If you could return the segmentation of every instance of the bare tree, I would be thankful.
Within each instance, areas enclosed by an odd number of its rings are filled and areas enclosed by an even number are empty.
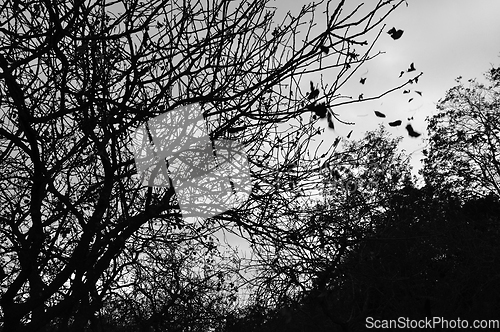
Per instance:
[[[304,6],[298,14],[288,13],[282,22],[273,21],[273,9],[266,0],[248,1],[181,2],[175,1],[86,1],[64,2],[7,0],[0,4],[1,138],[0,248],[2,273],[1,304],[3,331],[43,331],[54,325],[60,330],[84,331],[108,295],[125,283],[130,270],[140,270],[139,255],[148,245],[159,241],[189,247],[192,239],[201,239],[221,229],[239,227],[249,240],[280,233],[276,220],[298,202],[277,183],[291,180],[280,177],[296,164],[295,190],[307,189],[307,177],[316,169],[307,165],[317,157],[308,153],[310,143],[318,133],[316,116],[327,119],[331,128],[340,120],[333,111],[335,105],[362,101],[341,98],[341,87],[363,63],[373,58],[372,49],[383,30],[382,21],[404,1],[379,1],[368,8],[363,4],[345,13],[343,0],[333,7],[330,1]],[[150,120],[189,104],[201,105],[211,139],[226,138],[239,141],[245,148],[253,180],[258,186],[244,206],[197,224],[187,224],[182,218],[176,191],[171,184],[161,187],[146,186],[137,178],[133,137],[136,130]],[[332,81],[308,82],[307,74],[327,72]],[[314,14],[319,6],[325,7],[323,28],[315,27],[318,17]],[[409,83],[405,83],[364,100],[374,99]],[[363,39],[373,31],[372,43]]]
[[[321,194],[312,199],[293,206],[278,219],[274,236],[261,237],[253,243],[254,253],[254,264],[259,266],[257,276],[251,283],[255,288],[252,304],[260,302],[277,309],[290,307],[303,300],[304,296],[320,299],[332,282],[342,278],[344,271],[339,267],[347,255],[365,240],[373,235],[380,217],[387,209],[392,196],[407,183],[411,183],[411,174],[407,156],[397,150],[401,138],[391,138],[386,128],[380,127],[377,131],[369,132],[360,141],[345,141],[341,150],[333,153],[330,163],[322,166],[317,175],[321,190]],[[333,322],[342,324],[335,314],[331,313]]]

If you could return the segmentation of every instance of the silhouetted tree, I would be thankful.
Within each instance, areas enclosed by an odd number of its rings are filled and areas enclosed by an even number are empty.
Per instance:
[[[388,209],[391,197],[400,189],[412,181],[408,159],[404,154],[398,151],[398,144],[402,138],[391,138],[385,128],[381,127],[376,131],[369,132],[359,141],[346,141],[341,150],[332,154],[329,164],[321,166],[317,173],[318,191],[317,195],[296,208],[295,212],[283,216],[275,226],[280,232],[280,239],[263,239],[253,243],[254,262],[259,266],[255,285],[253,304],[266,303],[268,309],[277,309],[278,324],[287,330],[293,330],[300,323],[304,330],[328,330],[337,325],[347,324],[347,320],[336,310],[323,308],[316,302],[319,311],[291,320],[283,325],[283,319],[299,305],[303,303],[305,296],[324,297],[328,286],[335,280],[343,278],[344,271],[339,267],[352,250],[375,232],[376,223],[380,215]],[[232,327],[228,327],[229,331],[242,329],[242,325],[247,325],[245,317]],[[261,321],[257,330],[262,330],[262,323],[271,329],[277,329],[270,319],[267,325]],[[325,316],[318,320],[309,315]],[[292,316],[296,317],[296,311]]]
[[[322,28],[314,28],[316,4],[305,5],[297,15],[288,14],[282,22],[275,22],[267,0],[249,1],[179,2],[167,1],[86,1],[62,2],[6,0],[0,4],[0,120],[1,154],[0,194],[1,313],[2,329],[9,332],[57,330],[82,331],[92,329],[104,302],[128,286],[144,281],[139,291],[147,298],[157,295],[147,287],[156,278],[172,285],[180,272],[171,266],[172,275],[136,276],[145,268],[140,256],[146,247],[160,243],[189,250],[195,238],[204,249],[214,246],[205,238],[222,229],[242,232],[253,242],[259,237],[276,237],[282,234],[275,220],[296,208],[296,204],[278,184],[289,183],[291,179],[279,176],[293,164],[301,166],[316,158],[306,153],[312,138],[319,134],[313,117],[321,107],[330,126],[338,119],[332,107],[359,100],[338,101],[342,84],[364,63],[374,57],[371,51],[382,30],[369,41],[361,39],[381,24],[403,1],[379,1],[364,12],[361,5],[345,13],[343,0],[334,8],[327,7]],[[181,217],[179,204],[173,186],[147,187],[136,176],[133,142],[135,130],[148,121],[186,104],[201,104],[211,139],[224,138],[238,140],[245,146],[254,181],[260,185],[242,208],[196,224],[187,224]],[[333,81],[312,84],[312,92],[302,93],[301,77],[313,73],[328,73]],[[185,283],[191,292],[210,288],[214,278],[201,277]],[[302,168],[293,183],[300,188],[313,170]],[[197,306],[212,306],[205,299],[220,300],[207,289],[207,296],[199,296]],[[165,294],[163,306],[169,306],[177,295]],[[144,317],[158,317],[158,308],[153,306]],[[409,84],[404,84],[364,100],[374,99]],[[193,288],[193,281],[205,284]],[[288,129],[287,120],[296,126]],[[180,290],[173,286],[165,289]]]
[[[374,235],[365,239],[341,268],[349,277],[343,284],[346,297],[354,289],[358,290],[357,295],[348,306],[362,315],[362,325],[368,316],[378,319],[396,319],[400,317],[408,317],[412,319],[422,319],[426,317],[443,317],[447,319],[455,319],[459,317],[466,319],[492,319],[496,315],[493,308],[497,307],[500,300],[500,290],[497,285],[498,275],[493,258],[498,254],[500,248],[491,235],[485,236],[485,229],[479,226],[486,222],[490,234],[498,234],[498,213],[500,206],[498,199],[493,196],[469,200],[464,205],[459,196],[442,191],[438,193],[427,187],[420,189],[407,187],[392,198],[389,209],[377,223],[377,229]],[[481,214],[473,213],[478,209],[483,209]]]
[[[421,172],[428,184],[440,188],[446,188],[456,193],[460,192],[464,197],[483,196],[491,192],[498,196],[500,195],[500,163],[499,159],[500,137],[500,114],[498,110],[500,103],[500,92],[495,69],[491,69],[487,77],[489,86],[469,79],[469,84],[463,83],[460,78],[457,79],[458,85],[450,89],[442,100],[437,105],[438,113],[428,119],[429,147],[425,152],[424,168]]]
[[[471,325],[474,319],[495,319],[500,301],[499,275],[497,266],[500,249],[498,244],[500,201],[493,195],[469,200],[463,203],[461,198],[450,192],[435,192],[430,186],[418,189],[409,184],[392,195],[384,212],[377,217],[375,230],[354,246],[335,269],[323,289],[305,293],[303,298],[285,310],[266,311],[266,320],[262,320],[260,325],[251,330],[233,322],[228,331],[257,331],[358,331],[366,329],[368,317],[378,320],[397,319],[401,317],[416,320],[427,318],[440,317],[448,320],[467,319]]]

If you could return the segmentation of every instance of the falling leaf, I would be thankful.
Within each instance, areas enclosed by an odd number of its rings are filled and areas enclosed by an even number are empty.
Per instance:
[[[414,98],[410,98],[408,102],[411,102],[413,99]]]
[[[348,134],[347,137],[349,139],[353,131],[352,129]]]
[[[385,114],[375,110],[374,112],[377,117],[385,118],[386,116]]]
[[[329,52],[329,48],[323,45],[320,45],[320,48],[323,53],[328,54]]]
[[[407,130],[410,137],[412,137],[416,138],[420,136],[421,136],[421,134],[417,132],[415,132],[411,125],[412,124],[408,124],[406,127]]]
[[[310,81],[310,89],[311,91],[308,96],[308,100],[316,99],[319,95],[319,89],[316,89],[312,81]]]
[[[422,96],[422,92],[420,91],[416,91],[415,89],[415,93],[420,94],[418,95]]]
[[[318,104],[313,104],[308,106],[308,110],[315,113],[317,116],[321,118],[325,118],[326,117],[328,108],[327,107],[325,104],[326,103],[320,103]]]
[[[330,119],[328,119],[328,127],[332,129],[336,129],[334,127],[334,124],[332,120]]]
[[[319,94],[319,90],[317,89],[313,90],[308,96],[308,100],[316,99],[317,98]]]
[[[337,137],[334,142],[333,146],[336,147],[337,147],[337,146],[339,143],[341,139],[339,138],[341,137]]]
[[[404,90],[403,93],[404,94],[410,93],[410,90]]]
[[[408,68],[407,72],[411,72],[416,70],[414,66],[414,63],[411,63],[409,69]]]
[[[330,112],[327,113],[327,118],[328,126],[329,128],[334,129],[334,124],[332,118],[332,116]]]
[[[361,84],[365,84],[366,78],[361,78],[360,81]]]
[[[395,40],[399,39],[402,35],[404,31],[399,29],[397,31],[395,27],[394,27],[387,32],[394,40]]]
[[[401,120],[397,120],[395,121],[387,123],[389,124],[389,126],[393,127],[400,126],[402,122]]]
[[[399,77],[400,79],[402,77],[405,72],[403,71],[401,71]]]

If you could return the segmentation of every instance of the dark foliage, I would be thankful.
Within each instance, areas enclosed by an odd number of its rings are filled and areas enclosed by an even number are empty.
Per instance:
[[[451,320],[458,318],[472,320],[497,318],[497,309],[500,305],[500,245],[497,239],[500,234],[500,201],[492,195],[461,204],[457,197],[449,193],[437,194],[428,188],[419,189],[409,186],[398,192],[391,200],[389,210],[379,217],[375,232],[366,238],[352,251],[331,277],[327,287],[315,290],[296,303],[281,311],[267,313],[271,318],[263,325],[239,325],[234,322],[225,331],[320,331],[364,331],[367,316],[377,319],[396,319],[403,317],[418,319],[441,317]]]

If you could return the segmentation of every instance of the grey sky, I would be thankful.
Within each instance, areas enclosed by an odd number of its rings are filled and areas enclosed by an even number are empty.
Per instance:
[[[386,125],[391,133],[405,137],[400,147],[413,154],[412,163],[415,173],[421,164],[422,150],[425,146],[426,130],[425,118],[436,113],[435,105],[448,89],[456,85],[455,78],[462,75],[465,80],[472,78],[482,79],[485,71],[489,69],[491,64],[500,66],[500,0],[408,0],[409,7],[402,5],[386,19],[384,32],[373,49],[374,53],[381,51],[386,53],[366,63],[353,77],[341,93],[356,96],[363,92],[365,98],[383,92],[384,87],[388,88],[396,86],[411,77],[409,74],[398,80],[400,71],[405,70],[413,62],[416,68],[416,73],[425,72],[418,83],[410,86],[411,94],[404,94],[400,91],[391,94],[379,100],[353,105],[339,107],[333,110],[344,120],[355,122],[355,126],[338,125],[335,134],[327,129],[324,135],[326,142],[339,134],[345,136],[350,130],[354,130],[351,139],[360,139],[365,131],[376,129],[379,123],[385,123],[399,119],[403,121],[403,126],[393,128]],[[308,0],[289,1],[277,0],[273,2],[281,15],[288,10],[296,14]],[[408,137],[405,128],[407,118],[413,116],[413,128],[424,135],[416,139]],[[398,40],[394,40],[385,32],[393,27],[404,30],[403,36]],[[373,110],[378,110],[386,114],[387,118],[383,119],[374,116]],[[358,5],[361,1],[348,1],[346,3],[347,8]],[[362,76],[368,78],[363,86],[358,81]],[[378,1],[365,1],[366,6],[372,6]],[[333,0],[330,6],[334,8],[338,1]],[[414,90],[422,91],[422,97],[417,95]],[[309,81],[303,81],[305,90]],[[409,98],[414,98],[413,102],[408,102]],[[318,12],[318,22],[321,16]],[[328,78],[322,78],[328,82]]]
[[[484,72],[490,68],[490,64],[500,65],[500,0],[408,0],[409,7],[403,5],[385,20],[386,27],[374,49],[374,53],[381,51],[386,53],[365,64],[342,93],[356,96],[362,93],[366,96],[382,92],[382,87],[393,87],[404,80],[398,78],[400,71],[406,69],[413,62],[416,68],[416,73],[424,72],[418,84],[410,85],[411,94],[404,94],[400,91],[391,94],[380,100],[341,107],[334,110],[343,120],[355,122],[354,126],[336,125],[336,132],[326,130],[323,136],[325,142],[333,142],[333,138],[339,135],[345,136],[353,129],[352,139],[361,139],[365,131],[377,129],[379,123],[386,123],[400,118],[403,122],[402,126],[394,128],[385,125],[393,135],[404,137],[400,147],[413,155],[412,162],[415,174],[421,166],[422,150],[425,146],[426,130],[425,118],[436,113],[435,106],[438,100],[443,97],[446,91],[457,84],[454,79],[461,75],[466,80],[470,78],[482,79]],[[278,8],[278,16],[283,15],[289,10],[296,14],[308,0],[274,0],[273,4]],[[416,139],[408,137],[405,127],[408,118],[413,116],[412,126],[423,135]],[[394,40],[385,32],[393,27],[404,30],[403,36],[398,40]],[[228,240],[244,251],[245,242],[230,235]],[[377,118],[374,114],[373,110],[379,110],[386,114],[386,119]],[[346,0],[348,7],[359,4],[359,0],[353,1]],[[359,84],[359,78],[368,77],[364,85]],[[302,87],[307,91],[309,80],[305,80]],[[422,97],[415,94],[413,90],[423,91]],[[364,2],[375,4],[374,0],[368,0]],[[407,102],[413,96],[413,102]],[[339,2],[334,0],[332,6]]]

